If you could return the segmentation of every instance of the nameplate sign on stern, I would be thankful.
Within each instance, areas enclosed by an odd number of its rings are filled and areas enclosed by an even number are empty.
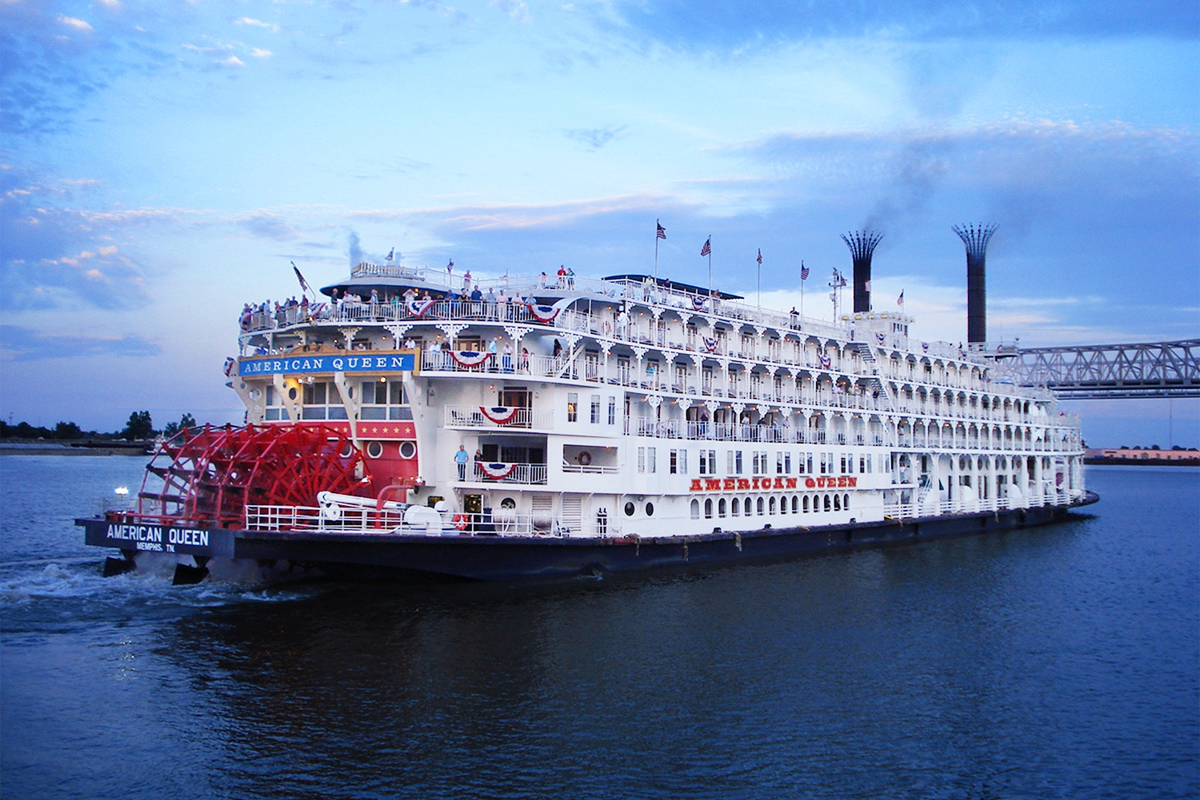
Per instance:
[[[193,528],[140,522],[120,522],[87,520],[85,542],[90,545],[131,550],[194,555],[231,557],[233,553],[233,535],[231,531],[220,529]]]
[[[308,374],[346,372],[352,373],[365,372],[375,373],[402,372],[415,372],[417,362],[415,350],[374,354],[332,355],[291,355],[283,357],[251,357],[242,359],[238,366],[239,377],[281,374]]]

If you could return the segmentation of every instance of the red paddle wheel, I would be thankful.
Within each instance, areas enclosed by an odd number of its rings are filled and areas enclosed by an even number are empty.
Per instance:
[[[369,474],[360,451],[338,430],[323,425],[249,426],[187,430],[163,443],[148,466],[139,495],[139,512],[142,516],[163,517],[228,528],[242,527],[246,505],[302,506],[315,507],[320,490],[373,497]]]

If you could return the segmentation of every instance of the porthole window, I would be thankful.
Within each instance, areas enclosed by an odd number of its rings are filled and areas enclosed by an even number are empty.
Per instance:
[[[410,461],[416,454],[416,446],[414,442],[406,441],[399,444],[399,453],[400,457]]]
[[[379,458],[383,453],[383,446],[381,442],[375,441],[367,443],[366,454],[371,458]]]
[[[501,500],[500,507],[506,509],[515,509],[516,505],[515,499],[510,497],[506,497]]]
[[[354,446],[350,441],[346,441],[343,446],[340,452],[340,458],[347,458],[351,457],[354,451]]]
[[[654,512],[654,505],[648,501],[645,505],[645,512],[647,516],[653,516]]]
[[[627,502],[624,506],[624,513],[628,516],[633,516],[635,512],[636,508],[633,502]]]
[[[288,396],[290,400],[295,401],[298,395],[297,387],[290,387],[288,390]]]

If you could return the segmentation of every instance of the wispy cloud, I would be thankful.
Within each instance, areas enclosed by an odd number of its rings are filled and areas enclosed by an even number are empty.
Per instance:
[[[619,137],[626,131],[627,126],[607,127],[588,129],[572,129],[563,131],[564,136],[583,145],[591,150],[597,150]]]
[[[143,357],[158,355],[162,350],[159,346],[135,334],[107,337],[97,336],[47,334],[18,326],[5,324],[0,326],[0,361],[34,361],[39,360],[104,356]]]

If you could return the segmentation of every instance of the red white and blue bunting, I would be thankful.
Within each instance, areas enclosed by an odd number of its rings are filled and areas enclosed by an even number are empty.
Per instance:
[[[884,346],[886,342],[886,334],[878,332],[875,334],[878,343],[880,346]]]
[[[820,362],[822,368],[827,369],[831,367],[831,358],[823,354],[819,356]]]
[[[475,351],[459,351],[451,350],[450,354],[453,360],[460,365],[466,367],[477,367],[483,364],[492,354],[486,351],[481,352]]]
[[[518,465],[514,463],[508,463],[492,462],[488,463],[482,462],[477,462],[477,466],[483,474],[485,478],[493,480],[501,480],[507,477],[515,470]]]
[[[719,340],[716,338],[702,337],[703,344],[707,352],[711,353],[715,353],[718,348]]]
[[[707,303],[707,300],[698,296],[692,296],[691,300],[694,310],[698,312],[704,311]]]
[[[488,407],[480,406],[480,411],[488,420],[496,424],[506,424],[514,420],[520,410],[520,407],[508,407],[504,406]]]
[[[531,301],[527,304],[530,314],[538,321],[545,323],[550,323],[557,317],[559,313],[572,303],[575,298],[564,298],[549,306],[536,304]]]
[[[435,301],[431,298],[426,300],[412,300],[407,302],[407,309],[410,315],[416,317],[423,317],[426,312],[433,306]]]

